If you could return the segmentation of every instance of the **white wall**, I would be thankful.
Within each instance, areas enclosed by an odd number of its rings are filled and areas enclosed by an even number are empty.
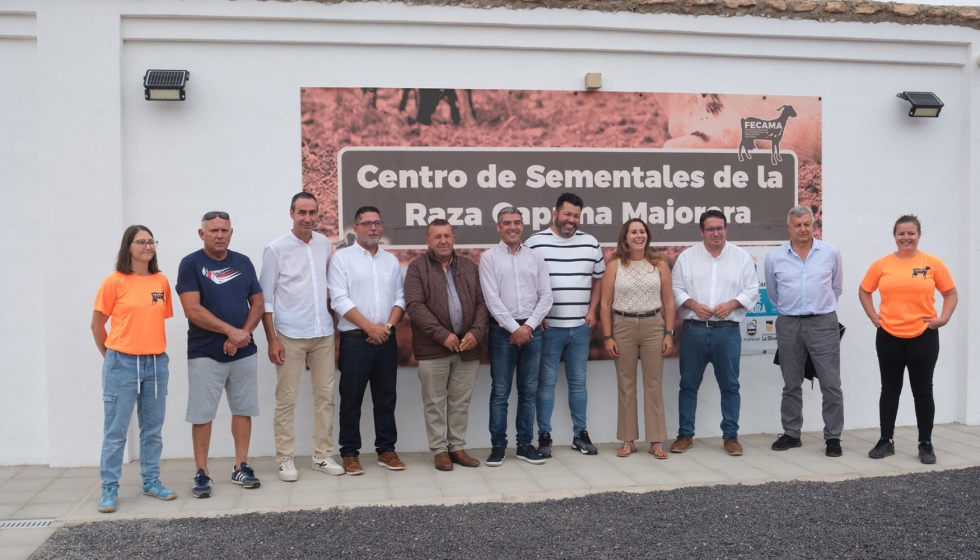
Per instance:
[[[94,290],[110,270],[119,234],[127,223],[143,223],[155,230],[162,268],[174,282],[180,257],[200,247],[196,222],[204,211],[221,208],[233,213],[234,248],[260,263],[262,246],[288,229],[288,198],[301,188],[299,94],[302,86],[456,87],[515,89],[580,89],[585,72],[602,71],[605,90],[823,95],[824,239],[840,245],[845,259],[845,289],[839,316],[849,328],[842,347],[846,427],[877,426],[878,375],[871,328],[854,295],[869,263],[892,249],[890,225],[900,213],[917,212],[924,224],[923,249],[943,257],[960,285],[961,309],[942,335],[943,348],[936,376],[937,422],[980,422],[980,351],[968,346],[977,304],[970,299],[980,231],[971,219],[980,189],[980,71],[975,64],[980,32],[962,28],[595,13],[555,10],[475,10],[358,3],[333,5],[212,0],[195,2],[91,0],[83,11],[68,0],[7,0],[5,9],[29,15],[0,15],[0,68],[22,73],[21,87],[0,89],[0,119],[15,114],[14,128],[0,128],[0,164],[12,166],[15,184],[3,172],[3,235],[22,244],[2,249],[3,262],[30,262],[44,277],[2,274],[6,335],[0,338],[2,356],[23,356],[0,365],[0,464],[32,462],[66,465],[97,465],[101,437],[100,360],[87,330]],[[780,375],[770,356],[746,356],[742,362],[742,433],[779,432]],[[165,457],[191,456],[189,429],[183,419],[186,405],[185,322],[179,306],[168,326],[171,378],[165,438]],[[612,362],[598,362],[589,369],[589,430],[596,441],[614,441],[616,390]],[[426,448],[416,371],[400,371],[398,417],[400,451]],[[147,68],[186,68],[192,72],[185,103],[145,103],[140,79]],[[261,415],[253,427],[252,454],[271,455],[274,370],[264,359],[264,336],[259,334]],[[469,446],[488,447],[489,370],[483,367],[472,402]],[[940,119],[909,119],[896,91],[933,90],[947,103]],[[719,435],[719,391],[709,373],[700,394],[697,435]],[[297,453],[311,453],[310,395],[304,394],[297,410]],[[669,431],[676,430],[677,362],[667,364],[664,383]],[[213,456],[232,455],[227,410],[221,410],[213,436]],[[554,419],[556,441],[568,442],[571,430],[562,382]],[[806,387],[804,429],[821,429],[819,390]],[[910,395],[905,394],[898,423],[915,424]],[[368,399],[362,433],[367,452],[373,439]],[[32,28],[35,11],[37,40],[3,38]]]

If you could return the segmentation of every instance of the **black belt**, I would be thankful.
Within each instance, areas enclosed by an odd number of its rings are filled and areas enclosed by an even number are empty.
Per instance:
[[[785,316],[794,318],[803,319],[817,317],[822,316],[827,314],[814,314],[810,313],[812,314],[798,315],[785,315]]]
[[[500,324],[496,319],[491,316],[489,319],[489,323],[491,326],[495,326],[500,327],[502,328]],[[528,319],[515,319],[516,322],[520,325],[524,325]]]
[[[735,321],[726,320],[714,321],[705,321],[689,319],[685,319],[684,323],[694,324],[707,327],[707,328],[722,327],[739,326],[739,322]]]
[[[656,315],[661,310],[657,309],[638,313],[634,313],[624,312],[613,309],[613,312],[618,315],[629,318],[638,318],[651,317]]]

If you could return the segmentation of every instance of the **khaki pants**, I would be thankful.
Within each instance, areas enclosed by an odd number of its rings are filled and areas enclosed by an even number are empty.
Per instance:
[[[334,335],[309,339],[295,339],[287,337],[277,331],[277,337],[284,347],[285,357],[284,364],[276,367],[277,376],[276,403],[274,418],[274,429],[277,461],[294,457],[294,412],[301,374],[307,361],[309,362],[314,402],[314,419],[313,434],[314,456],[318,458],[328,458],[333,448],[334,384],[336,377],[334,343]]]
[[[664,333],[664,320],[660,313],[652,317],[632,318],[613,315],[613,336],[621,355],[615,359],[618,385],[618,413],[617,438],[623,441],[634,441],[639,440],[637,400],[637,359],[642,362],[644,397],[645,440],[652,442],[661,442],[667,439],[667,434],[662,387],[663,368],[662,344]]]
[[[421,385],[427,434],[430,450],[436,453],[444,451],[457,451],[465,448],[468,423],[469,406],[479,366],[479,360],[463,361],[459,355],[427,360],[420,360],[418,369]]]

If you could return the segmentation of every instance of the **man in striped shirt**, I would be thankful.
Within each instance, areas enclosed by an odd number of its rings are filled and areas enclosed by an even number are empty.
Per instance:
[[[600,282],[606,265],[596,237],[578,231],[584,202],[579,196],[566,192],[558,198],[551,227],[529,237],[525,245],[540,253],[548,265],[554,303],[546,318],[544,329],[537,399],[537,414],[539,437],[538,453],[545,458],[552,457],[551,418],[554,407],[554,395],[560,359],[564,356],[570,409],[573,425],[572,448],[588,455],[597,455],[597,449],[591,442],[586,427],[587,394],[586,374],[591,334],[596,322],[596,315],[600,294]]]

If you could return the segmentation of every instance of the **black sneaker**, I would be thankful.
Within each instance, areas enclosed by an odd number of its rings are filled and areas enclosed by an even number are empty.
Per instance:
[[[543,432],[539,434],[538,446],[537,451],[538,455],[544,458],[552,458],[552,439],[549,432]]]
[[[894,455],[894,442],[887,438],[880,438],[873,449],[868,452],[868,456],[873,459],[881,459],[885,457]]]
[[[842,457],[842,449],[840,443],[840,439],[836,438],[826,439],[826,456],[831,457]]]
[[[796,438],[783,434],[772,444],[771,449],[775,451],[783,451],[792,448],[797,448],[802,446],[801,438]]]
[[[495,467],[500,466],[505,460],[505,446],[493,446],[491,452],[491,453],[486,462],[486,466]]]
[[[918,443],[918,456],[922,464],[935,464],[937,460],[931,441]]]
[[[233,471],[232,476],[232,482],[243,486],[243,488],[250,489],[260,487],[260,480],[254,475],[254,471],[246,462],[242,462],[239,468]]]
[[[516,453],[517,458],[525,461],[531,464],[545,464],[545,459],[539,455],[539,454],[529,442],[528,444],[518,445]]]
[[[578,450],[582,453],[588,455],[596,455],[598,452],[597,448],[592,444],[587,431],[583,429],[578,435],[574,437],[571,447],[574,450]]]
[[[192,489],[192,495],[196,498],[208,498],[211,494],[211,485],[210,487],[211,480],[204,471],[203,469],[199,469],[193,480],[194,482]]]

